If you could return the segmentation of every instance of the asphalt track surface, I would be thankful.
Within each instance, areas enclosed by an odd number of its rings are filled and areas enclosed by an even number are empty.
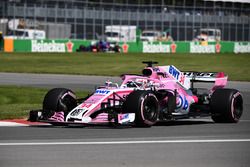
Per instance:
[[[230,82],[228,86],[238,89],[242,92],[244,99],[244,112],[241,121],[237,124],[214,124],[210,118],[186,120],[165,123],[161,123],[151,128],[137,128],[123,127],[119,128],[101,127],[55,127],[47,125],[40,126],[18,127],[0,127],[0,167],[44,167],[48,166],[55,167],[86,167],[111,167],[123,166],[128,167],[136,166],[151,167],[155,166],[164,167],[250,167],[250,115],[249,111],[250,105],[250,83],[244,82]],[[42,87],[68,87],[74,90],[79,89],[93,90],[94,85],[98,85],[107,79],[119,82],[119,78],[105,77],[74,76],[56,75],[28,74],[12,74],[0,73],[0,85],[12,85]]]

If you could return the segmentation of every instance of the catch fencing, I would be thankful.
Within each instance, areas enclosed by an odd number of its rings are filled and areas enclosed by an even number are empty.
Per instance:
[[[67,38],[76,39],[93,40],[104,34],[106,25],[134,25],[143,30],[157,30],[167,32],[171,34],[175,41],[191,41],[197,35],[199,28],[205,28],[220,29],[221,31],[223,41],[250,41],[250,11],[249,4],[203,1],[199,0],[189,1],[187,0],[182,2],[191,3],[191,5],[183,4],[174,4],[175,1],[165,1],[163,0],[159,3],[155,3],[151,0],[149,4],[135,4],[136,1],[127,0],[126,3],[109,3],[101,0],[92,2],[88,1],[79,1],[73,0],[69,2],[65,0],[55,1],[40,1],[40,3],[29,1],[5,1],[1,2],[0,14],[2,18],[32,20],[36,23],[41,23],[42,25],[51,24],[51,23],[56,24],[65,25],[65,27],[55,27],[54,31],[50,29],[51,33],[47,33],[47,38],[50,39],[61,38],[60,35],[55,36],[56,33],[62,34],[67,32]],[[70,31],[68,26],[68,25],[70,25]]]

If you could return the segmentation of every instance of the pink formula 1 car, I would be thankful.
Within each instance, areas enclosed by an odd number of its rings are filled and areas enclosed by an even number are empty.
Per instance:
[[[77,99],[75,95],[71,90],[63,88],[55,88],[49,91],[44,98],[42,110],[34,110],[30,112],[30,121],[41,121],[50,123],[54,125],[60,125],[81,124],[86,125],[91,124],[102,124],[119,125],[126,124],[143,127],[149,127],[160,121],[167,121],[185,118],[195,117],[210,116],[214,122],[218,122],[235,123],[239,121],[243,111],[243,98],[239,91],[232,89],[223,89],[227,82],[227,76],[222,72],[182,72],[172,65],[164,66],[152,66],[158,62],[142,62],[148,65],[143,70],[141,75],[131,75],[127,74],[121,76],[123,81],[120,85],[107,81],[104,86],[98,87],[94,93],[83,99]],[[212,82],[214,83],[211,89],[194,88],[194,82]]]

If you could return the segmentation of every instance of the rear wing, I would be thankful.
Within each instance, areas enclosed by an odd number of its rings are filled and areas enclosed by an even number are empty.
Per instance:
[[[222,78],[227,78],[227,76],[222,72],[190,72],[184,71],[183,73],[186,77],[190,79],[191,82],[215,82],[217,79]]]
[[[202,72],[186,71],[182,71],[178,70],[175,66],[171,65],[167,66],[160,66],[158,67],[160,71],[164,71],[170,77],[176,80],[177,83],[186,89],[194,88],[193,87],[193,83],[196,82],[210,82],[215,83],[214,86],[215,87],[220,86],[218,87],[223,87],[226,85],[227,81],[227,76],[222,72]]]
[[[193,88],[193,83],[196,82],[210,82],[215,83],[212,89],[213,90],[217,88],[224,88],[222,87],[226,86],[228,77],[224,72],[188,72],[186,71],[182,73],[186,76],[184,77],[186,77],[190,79],[191,84],[191,88]]]

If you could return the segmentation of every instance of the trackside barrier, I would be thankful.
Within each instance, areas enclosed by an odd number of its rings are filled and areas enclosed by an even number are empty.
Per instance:
[[[134,53],[250,53],[250,42],[229,42],[225,41],[215,42],[182,42],[176,41],[178,42],[137,42],[119,43],[120,47],[121,47],[123,52]],[[75,52],[81,45],[88,46],[98,41],[76,40],[29,40],[14,39],[10,40],[5,40],[4,47],[6,52]]]

